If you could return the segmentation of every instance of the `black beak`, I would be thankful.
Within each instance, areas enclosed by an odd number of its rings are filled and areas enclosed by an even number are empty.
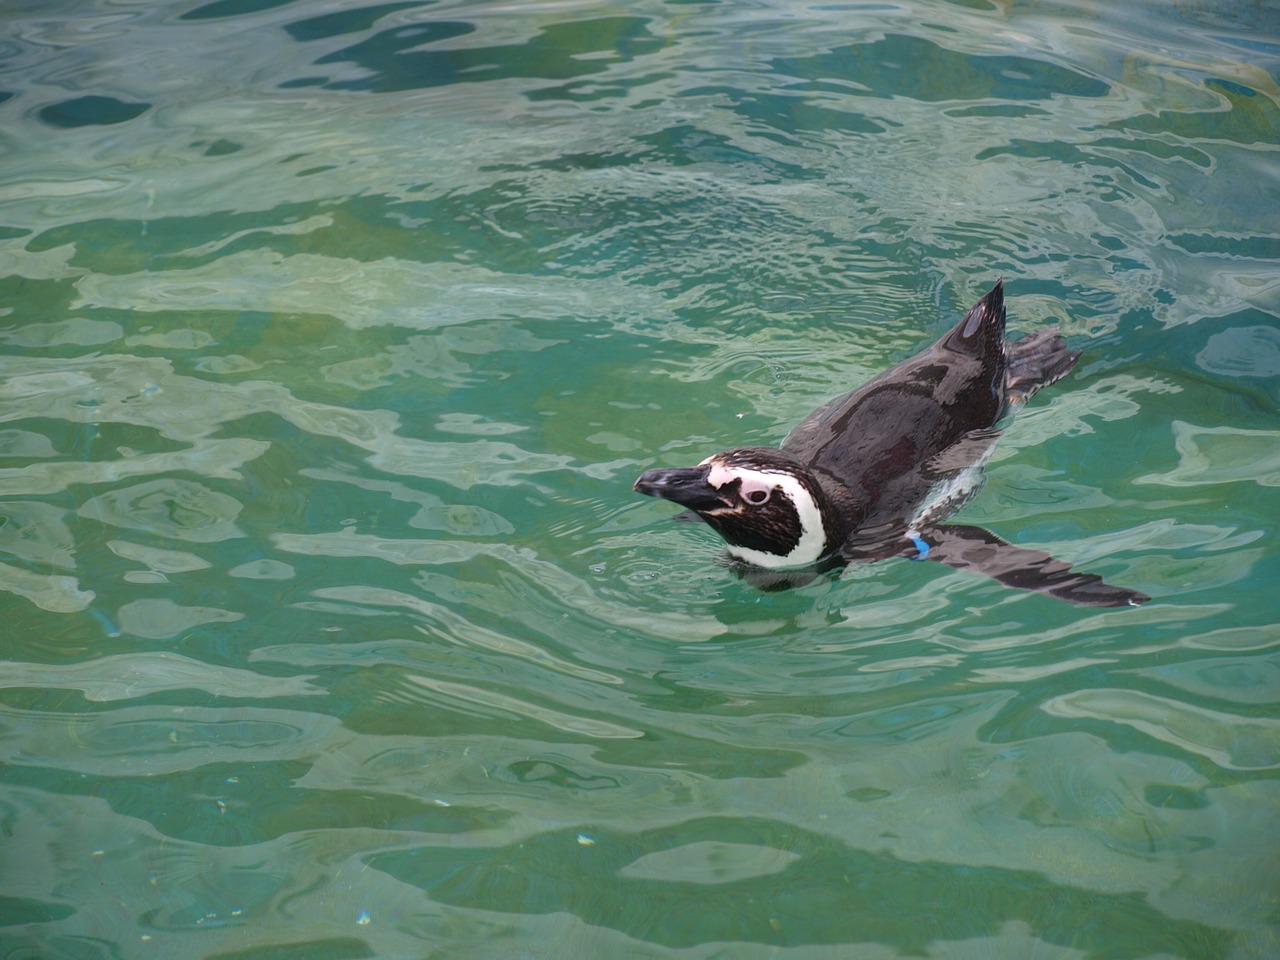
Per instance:
[[[633,486],[636,491],[647,496],[661,497],[696,511],[722,509],[734,505],[706,480],[710,469],[704,466],[690,468],[655,469],[646,472],[639,477]]]

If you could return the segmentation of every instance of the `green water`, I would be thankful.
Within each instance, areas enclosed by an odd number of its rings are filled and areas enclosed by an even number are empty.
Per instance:
[[[847,958],[1266,959],[1280,955],[1280,636],[1275,518],[1280,514],[1280,23],[1270,2],[546,3],[228,0],[154,4],[88,0],[0,5],[0,780],[0,958]],[[1084,359],[1010,423],[981,494],[959,517],[1154,596],[1142,609],[1087,611],[934,564],[886,560],[786,593],[760,594],[716,565],[713,535],[630,490],[642,469],[691,464],[726,446],[775,442],[814,406],[916,351],[952,323],[1001,275],[1017,333],[1060,324]]]

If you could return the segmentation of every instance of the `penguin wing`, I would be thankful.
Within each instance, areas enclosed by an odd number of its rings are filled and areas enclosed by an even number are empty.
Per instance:
[[[942,524],[927,528],[919,533],[929,548],[925,557],[958,569],[980,572],[1009,587],[1040,592],[1076,605],[1103,607],[1134,606],[1147,602],[1150,598],[1139,592],[1105,583],[1098,575],[1076,572],[1067,564],[1046,553],[1012,545],[985,529],[968,525]]]

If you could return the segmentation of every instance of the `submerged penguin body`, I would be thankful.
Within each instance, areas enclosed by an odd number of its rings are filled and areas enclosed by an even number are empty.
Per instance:
[[[808,582],[822,570],[854,562],[906,555],[982,572],[1012,587],[1035,590],[1082,605],[1115,606],[1146,602],[1146,595],[1104,583],[1096,575],[1076,573],[1046,554],[1011,546],[982,528],[939,523],[965,503],[981,486],[981,470],[1000,434],[997,424],[1010,408],[1068,373],[1079,357],[1054,330],[1013,342],[1006,341],[1003,285],[999,281],[960,322],[933,345],[858,388],[819,407],[792,430],[779,447],[741,447],[711,456],[695,467],[649,470],[635,482],[637,492],[668,499],[687,507],[724,537],[727,551],[747,579],[764,587],[786,587]]]

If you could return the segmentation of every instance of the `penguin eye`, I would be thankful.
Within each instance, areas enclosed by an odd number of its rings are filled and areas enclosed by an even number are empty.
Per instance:
[[[743,500],[753,506],[760,506],[769,501],[772,491],[772,487],[756,482],[744,483],[740,492]]]

